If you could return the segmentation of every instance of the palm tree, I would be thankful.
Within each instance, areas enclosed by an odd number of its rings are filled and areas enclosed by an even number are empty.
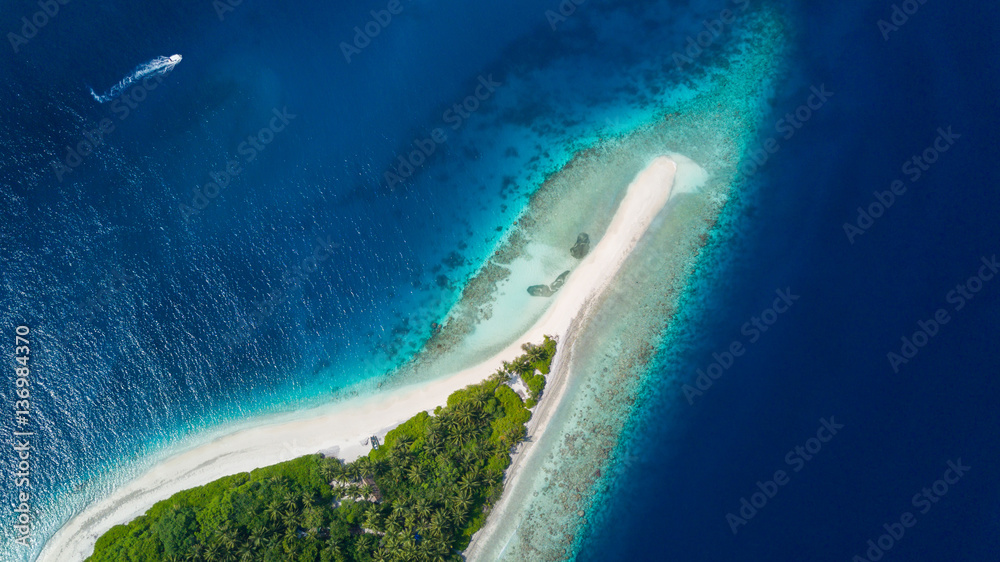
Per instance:
[[[430,517],[432,510],[431,506],[429,501],[424,498],[422,498],[416,501],[414,505],[414,510],[419,516],[424,517]]]
[[[529,374],[534,370],[528,360],[526,356],[520,356],[513,361],[510,366],[511,370],[517,373],[522,375]]]
[[[476,417],[476,413],[466,404],[468,403],[463,403],[456,411],[456,416],[459,421],[463,424],[469,425]]]
[[[432,522],[428,526],[428,535],[435,539],[439,540],[443,538],[445,528]]]
[[[413,438],[408,435],[401,435],[396,441],[395,446],[401,450],[408,451],[413,442]]]
[[[213,542],[209,544],[205,550],[204,554],[204,558],[206,562],[213,562],[221,559],[221,548],[218,542]]]
[[[357,542],[356,542],[358,550],[362,552],[374,552],[377,548],[380,540],[373,535],[365,534],[358,537]]]
[[[340,544],[336,542],[331,540],[326,542],[322,551],[322,552],[327,554],[328,558],[331,560],[339,560],[343,559],[344,554],[343,549]]]
[[[506,384],[510,379],[510,374],[506,371],[501,368],[491,375],[488,380],[492,383],[497,385]]]
[[[266,510],[265,509],[265,514],[271,522],[278,522],[281,517],[281,503],[276,500],[271,502],[270,502]]]
[[[458,482],[458,490],[471,494],[472,490],[477,484],[475,477],[470,475],[464,475]]]
[[[297,529],[299,521],[300,512],[295,509],[288,509],[283,512],[282,516],[282,520],[286,528],[293,528]]]
[[[248,544],[256,549],[260,548],[264,544],[265,538],[265,529],[262,527],[255,527],[251,532],[248,539]]]
[[[357,463],[352,463],[346,467],[345,474],[350,480],[358,480],[361,476],[361,472],[360,468]]]
[[[477,410],[483,410],[491,399],[492,397],[490,393],[486,392],[477,392],[472,398],[472,402],[474,406],[476,406]]]
[[[228,520],[223,522],[217,530],[216,536],[223,547],[229,550],[234,549],[237,536],[236,538],[236,532],[232,527],[232,523]]]
[[[462,435],[459,431],[456,430],[449,433],[446,439],[446,443],[451,447],[460,447],[464,443],[464,439]]]
[[[341,465],[337,462],[328,460],[328,461],[321,464],[320,469],[320,473],[325,482],[329,483],[336,479],[341,470]]]
[[[525,357],[530,363],[534,363],[543,359],[544,359],[547,353],[544,347],[528,343],[527,343],[522,346],[522,348],[525,352]]]
[[[472,502],[471,495],[467,492],[459,492],[453,499],[455,504],[464,511],[470,507]]]
[[[438,433],[431,433],[425,440],[424,445],[425,449],[430,456],[435,456],[441,452],[443,448],[442,440]]]
[[[423,471],[421,465],[417,463],[412,464],[407,471],[407,476],[409,480],[416,484],[422,483],[423,479]]]
[[[391,515],[393,519],[401,519],[405,517],[406,512],[406,508],[405,504],[399,501],[394,501],[392,506],[392,510]]]
[[[447,515],[442,510],[436,510],[431,516],[430,521],[431,525],[446,529],[448,525]]]
[[[389,472],[390,480],[394,482],[398,482],[403,479],[403,468],[397,464],[393,464]]]
[[[251,562],[254,558],[254,547],[249,543],[244,543],[238,548],[237,553],[241,562]]]
[[[373,463],[369,457],[364,456],[357,459],[354,463],[357,467],[359,472],[359,477],[364,478],[370,476],[373,470]]]
[[[314,506],[310,505],[304,509],[302,513],[303,523],[309,534],[315,534],[322,522],[322,512]]]
[[[473,456],[475,461],[475,465],[474,471],[478,473],[482,464],[487,464],[489,460],[493,455],[492,451],[485,447],[477,447],[473,452]]]
[[[297,510],[298,506],[298,497],[293,494],[289,493],[284,496],[282,503],[282,506],[287,510]]]
[[[417,519],[418,517],[415,511],[410,508],[407,508],[405,516],[404,525],[408,531],[412,532],[413,529],[416,525]]]
[[[366,515],[364,522],[364,526],[369,529],[376,530],[380,530],[383,526],[384,522],[384,518],[378,510],[372,508]]]
[[[402,548],[403,560],[417,560],[417,544],[415,538],[410,532],[401,545]]]

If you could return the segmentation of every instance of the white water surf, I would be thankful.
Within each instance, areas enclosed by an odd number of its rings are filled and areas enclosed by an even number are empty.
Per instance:
[[[181,54],[175,54],[169,57],[159,57],[139,66],[128,76],[123,79],[113,87],[105,95],[99,95],[91,87],[90,92],[96,101],[100,103],[107,103],[120,95],[123,91],[136,82],[145,78],[158,75],[164,75],[170,72],[175,66],[181,62],[182,58]]]

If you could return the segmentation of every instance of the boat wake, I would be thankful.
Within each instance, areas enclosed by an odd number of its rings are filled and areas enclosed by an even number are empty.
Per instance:
[[[99,95],[91,87],[90,91],[95,100],[102,104],[112,100],[120,95],[123,91],[136,82],[151,76],[164,75],[170,72],[182,59],[182,55],[176,54],[169,57],[159,57],[139,66],[128,76],[122,80],[112,88],[105,95]]]

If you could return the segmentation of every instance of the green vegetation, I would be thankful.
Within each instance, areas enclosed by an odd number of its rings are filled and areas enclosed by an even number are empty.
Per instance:
[[[175,494],[129,524],[116,526],[99,538],[90,562],[213,561],[459,561],[472,535],[483,525],[490,508],[501,495],[504,470],[509,466],[512,447],[523,440],[531,414],[525,403],[506,383],[515,374],[525,381],[532,394],[527,404],[536,404],[543,390],[547,373],[557,345],[547,335],[542,345],[523,345],[524,353],[484,382],[455,392],[432,416],[423,411],[387,434],[381,447],[347,465],[336,459],[313,455],[225,478]]]
[[[532,409],[540,399],[545,386],[546,379],[544,375],[548,374],[552,358],[555,353],[556,341],[545,335],[542,345],[525,344],[521,347],[526,353],[509,363],[505,362],[503,368],[506,372],[517,375],[523,380],[529,391],[529,397],[525,406]]]

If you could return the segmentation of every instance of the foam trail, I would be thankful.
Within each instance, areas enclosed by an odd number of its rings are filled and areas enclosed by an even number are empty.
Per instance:
[[[90,87],[90,91],[95,100],[101,103],[105,103],[117,97],[126,89],[134,83],[148,77],[158,75],[164,75],[170,72],[182,59],[182,55],[176,54],[169,57],[159,57],[137,67],[131,74],[122,80],[104,95],[99,95]]]

